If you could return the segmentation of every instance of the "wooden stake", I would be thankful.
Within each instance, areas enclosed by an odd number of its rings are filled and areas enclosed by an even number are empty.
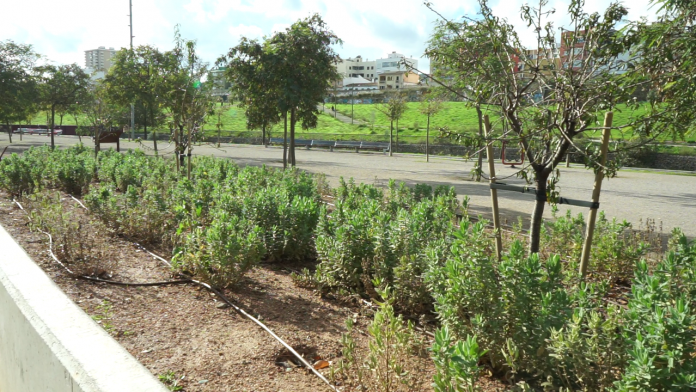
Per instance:
[[[495,189],[491,189],[491,195],[494,229],[495,229],[496,249],[497,259],[501,260],[502,247],[501,228],[498,205],[497,190]],[[486,148],[488,160],[490,182],[491,184],[496,182],[495,177],[495,169],[492,144],[486,140]],[[484,135],[487,140],[492,133],[489,116],[485,114],[484,119]]]
[[[599,162],[600,166],[596,174],[592,197],[592,203],[599,203],[601,187],[604,176],[604,172],[603,168],[606,163],[608,145],[611,134],[610,128],[613,120],[613,112],[607,112],[605,116]],[[588,217],[587,227],[584,242],[579,270],[582,278],[586,275],[592,244],[595,224],[598,208],[591,208]]]

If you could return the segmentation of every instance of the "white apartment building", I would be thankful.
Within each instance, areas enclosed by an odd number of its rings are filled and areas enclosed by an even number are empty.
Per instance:
[[[96,71],[101,71],[106,72],[110,68],[112,64],[111,59],[116,55],[116,50],[112,47],[108,48],[108,49],[101,45],[98,49],[88,50],[85,51],[85,67],[92,69]]]
[[[377,78],[376,69],[375,70],[376,65],[375,61],[368,61],[366,58],[364,61],[360,55],[354,58],[341,59],[336,65],[338,73],[344,78],[352,78],[361,77],[371,81]]]
[[[404,71],[409,71],[406,67],[402,62],[406,62],[416,69],[418,68],[418,60],[413,58],[408,58],[404,55],[394,51],[385,58],[382,58],[375,60],[376,66],[376,72],[377,76],[383,73],[389,72]]]

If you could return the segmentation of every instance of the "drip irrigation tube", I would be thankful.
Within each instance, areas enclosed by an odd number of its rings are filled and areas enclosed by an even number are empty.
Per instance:
[[[293,348],[264,324],[235,304],[221,292],[213,287],[208,283],[192,279],[186,277],[186,279],[169,282],[160,282],[160,285],[167,284],[179,284],[192,283],[208,290],[212,292],[216,295],[224,302],[240,314],[248,318],[268,333],[280,343],[318,377],[332,389],[337,392],[340,391],[327,379],[317,370]],[[171,262],[152,252],[136,241],[130,241],[134,244],[149,254],[162,262],[171,269]],[[89,210],[83,203],[70,194],[69,196],[85,209]],[[69,271],[66,266],[58,260],[50,249],[49,250],[55,261],[56,261]],[[95,278],[90,278],[90,280],[107,283],[112,283],[111,281],[107,281]],[[155,284],[125,284],[118,282],[112,284],[127,285],[157,285]],[[15,201],[22,210],[24,210],[19,203]],[[52,248],[52,239],[50,245]]]

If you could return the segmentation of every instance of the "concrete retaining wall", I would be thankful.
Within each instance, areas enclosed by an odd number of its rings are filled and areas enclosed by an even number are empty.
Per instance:
[[[165,387],[144,367],[63,293],[55,284],[33,261],[0,225],[0,392],[79,392],[168,391]]]

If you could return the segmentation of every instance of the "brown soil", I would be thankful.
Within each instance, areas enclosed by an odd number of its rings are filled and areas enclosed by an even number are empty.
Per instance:
[[[312,373],[287,361],[287,352],[282,345],[250,320],[223,306],[219,299],[204,289],[189,285],[142,287],[123,287],[74,279],[48,255],[48,242],[45,234],[29,231],[27,217],[5,194],[0,193],[0,223],[73,301],[89,314],[135,357],[156,376],[173,372],[182,391],[325,391],[330,389]],[[371,321],[369,309],[362,309],[334,299],[321,298],[316,292],[295,286],[289,273],[301,269],[305,265],[263,264],[248,274],[240,285],[224,293],[236,304],[258,318],[289,344],[315,359],[321,358],[334,364],[341,354],[341,334],[345,332],[345,320],[350,317],[356,320],[356,330],[364,332]],[[163,264],[128,241],[115,236],[103,240],[103,246],[115,263],[109,279],[126,282],[150,282],[176,279]],[[77,214],[85,213],[70,198],[63,198],[62,204]],[[364,333],[356,335],[356,344],[363,349],[368,345]],[[432,379],[433,367],[431,362],[423,375],[426,386]],[[330,367],[320,371],[328,377]]]

